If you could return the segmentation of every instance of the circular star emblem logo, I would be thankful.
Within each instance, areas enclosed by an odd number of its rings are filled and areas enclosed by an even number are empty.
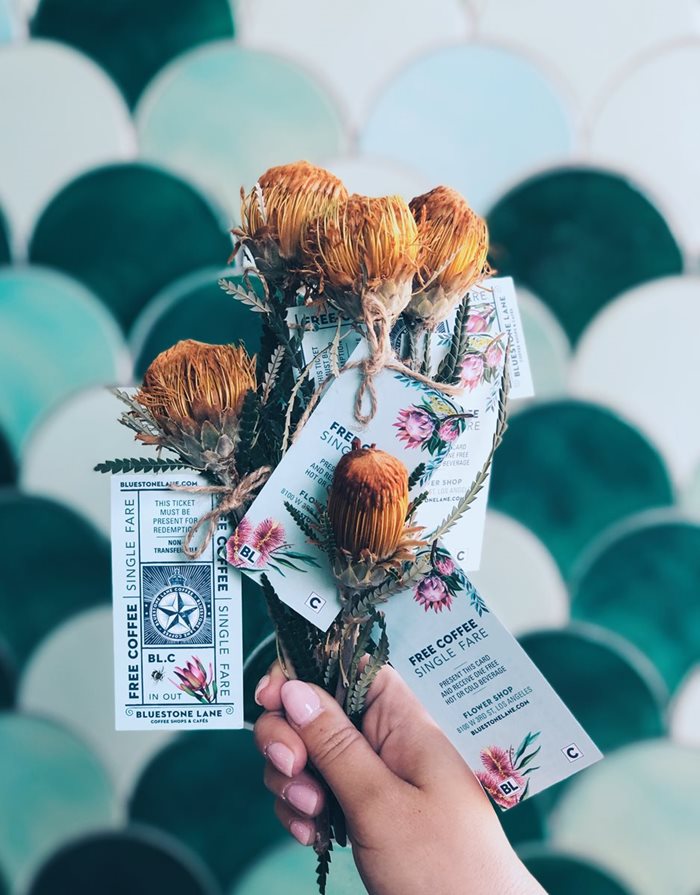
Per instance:
[[[174,640],[181,640],[193,636],[199,629],[205,620],[206,610],[203,602],[197,593],[188,587],[178,584],[164,589],[156,596],[151,605],[151,619],[154,626],[165,636]]]

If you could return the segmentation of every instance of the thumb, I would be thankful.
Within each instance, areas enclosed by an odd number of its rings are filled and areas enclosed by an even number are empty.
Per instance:
[[[309,759],[325,779],[338,799],[346,814],[350,817],[354,811],[366,811],[369,802],[386,794],[386,788],[404,785],[389,769],[350,720],[333,697],[317,686],[298,680],[289,680],[281,688],[281,698],[287,718],[305,744]]]

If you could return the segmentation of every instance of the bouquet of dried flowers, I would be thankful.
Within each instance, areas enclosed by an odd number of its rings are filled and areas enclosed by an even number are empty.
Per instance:
[[[483,365],[500,345],[474,343],[474,323],[469,311],[468,289],[488,274],[486,224],[454,190],[441,186],[406,203],[398,196],[374,198],[350,194],[333,174],[303,161],[266,170],[250,192],[241,191],[241,223],[232,233],[241,274],[219,283],[226,292],[262,316],[262,341],[256,358],[238,344],[208,345],[186,339],[153,360],[137,393],[115,392],[126,405],[120,421],[134,431],[137,441],[158,448],[155,457],[107,461],[96,468],[106,472],[162,471],[183,468],[199,471],[208,484],[200,488],[218,496],[217,507],[200,519],[184,540],[183,551],[192,558],[201,554],[222,516],[230,517],[234,530],[227,555],[236,556],[239,521],[308,418],[327,383],[314,383],[302,349],[303,330],[288,323],[289,307],[332,305],[367,341],[367,353],[359,365],[361,376],[353,413],[360,424],[370,421],[380,405],[373,378],[387,366],[451,395],[469,384],[475,364]],[[261,576],[262,589],[277,635],[279,657],[288,676],[298,675],[331,691],[359,726],[369,685],[389,657],[389,644],[380,606],[394,593],[424,580],[427,588],[446,560],[437,542],[467,508],[485,482],[491,459],[505,429],[506,374],[500,389],[498,428],[489,457],[467,492],[437,529],[427,533],[413,522],[426,491],[409,500],[409,492],[421,479],[421,466],[410,476],[402,460],[372,446],[362,448],[357,440],[337,464],[326,504],[310,517],[288,504],[288,510],[308,539],[326,552],[341,598],[343,609],[325,634],[278,599],[269,577]],[[317,844],[319,889],[324,893],[333,841],[346,843],[342,813],[332,800]],[[457,308],[448,350],[435,370],[431,365],[431,342],[435,327]],[[212,699],[204,667],[181,669],[181,683]],[[337,357],[340,329],[328,348],[332,378],[341,372]],[[453,420],[449,435],[459,434]]]

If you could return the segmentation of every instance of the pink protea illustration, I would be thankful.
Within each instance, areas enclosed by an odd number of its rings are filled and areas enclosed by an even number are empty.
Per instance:
[[[512,749],[505,749],[499,746],[492,745],[481,750],[480,756],[482,764],[485,770],[475,773],[484,788],[497,804],[506,809],[518,804],[526,790],[526,778],[515,765]]]
[[[447,418],[440,425],[438,432],[439,437],[446,443],[452,443],[460,436],[460,430],[459,421],[456,419],[451,419]]]
[[[506,809],[512,808],[520,802],[524,788],[525,780],[519,775],[513,775],[513,780],[516,784],[518,789],[511,793],[503,792],[502,786],[507,778],[501,778],[496,774],[489,772],[483,772],[479,771],[475,774],[484,789],[499,806]]]
[[[503,357],[503,349],[499,341],[494,341],[487,349],[485,353],[485,361],[488,366],[493,367],[499,366]]]
[[[215,701],[217,694],[217,687],[214,677],[211,662],[207,672],[200,658],[194,655],[183,668],[175,668],[174,673],[180,681],[169,681],[180,690],[204,703],[211,703]]]
[[[438,574],[428,574],[416,587],[414,593],[414,598],[425,610],[432,609],[436,612],[440,612],[445,608],[450,609],[453,599],[445,583]]]
[[[483,765],[488,772],[495,774],[505,779],[515,773],[512,756],[510,751],[498,746],[491,746],[481,750],[480,756]]]
[[[397,421],[393,424],[399,431],[399,439],[405,442],[409,448],[419,447],[432,436],[435,426],[435,421],[428,412],[414,407],[400,410]]]
[[[245,562],[240,558],[240,549],[244,544],[249,543],[252,533],[252,527],[249,521],[245,518],[243,518],[227,541],[226,548],[227,559],[229,563],[236,567],[244,566]]]
[[[484,360],[481,355],[471,354],[466,357],[462,364],[460,379],[462,385],[470,390],[476,387],[480,382],[482,378],[484,370]]]
[[[448,576],[453,573],[455,569],[455,565],[452,559],[448,556],[437,556],[434,562],[434,568],[441,574],[439,575]]]
[[[468,318],[466,328],[468,333],[474,334],[481,333],[488,329],[488,319],[480,314],[470,314]]]
[[[285,533],[284,528],[281,523],[269,517],[260,522],[256,527],[252,536],[252,546],[258,551],[260,555],[257,562],[258,567],[266,564],[272,553],[284,545],[285,541]]]

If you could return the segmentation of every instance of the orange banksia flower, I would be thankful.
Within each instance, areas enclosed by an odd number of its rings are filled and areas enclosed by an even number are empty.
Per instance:
[[[473,211],[459,193],[445,186],[439,186],[429,192],[411,200],[410,207],[417,224],[421,245],[419,268],[414,284],[414,293],[406,309],[407,314],[422,321],[431,328],[444,319],[463,297],[471,286],[487,275],[488,233],[485,221]]]
[[[216,426],[224,416],[238,415],[246,391],[256,388],[255,359],[250,357],[243,346],[227,345],[212,345],[192,340],[183,340],[158,355],[146,370],[141,388],[134,400],[148,411],[160,426],[168,423],[201,425],[206,421]]]
[[[283,275],[297,258],[301,241],[309,222],[329,213],[341,201],[347,199],[347,190],[338,178],[326,170],[303,161],[270,168],[259,179],[255,187],[247,194],[241,190],[241,228],[234,232],[251,251],[262,273],[272,278]]]
[[[328,501],[328,512],[338,549],[356,557],[367,551],[381,561],[395,553],[404,530],[408,504],[408,471],[402,462],[393,456],[375,447],[361,448],[358,443],[337,463]]]
[[[382,304],[390,318],[395,319],[410,299],[412,281],[417,269],[419,242],[416,222],[407,204],[398,196],[371,198],[354,194],[311,224],[301,246],[309,269],[319,277],[321,285],[343,312],[357,320],[365,320],[367,311],[365,297],[374,298]]]

